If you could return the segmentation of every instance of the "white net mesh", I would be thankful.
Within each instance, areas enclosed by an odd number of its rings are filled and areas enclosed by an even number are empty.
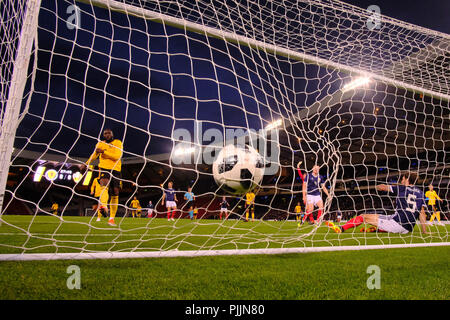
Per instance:
[[[118,252],[143,251],[251,249],[448,242],[449,128],[449,76],[450,36],[415,26],[335,1],[243,1],[222,3],[213,1],[45,1],[41,4],[35,46],[22,102],[23,110],[14,140],[14,147],[0,220],[0,253]],[[392,215],[396,210],[396,196],[375,190],[377,184],[400,183],[400,175],[408,170],[419,173],[418,186],[425,193],[431,184],[441,200],[426,209],[432,220],[425,235],[418,224],[409,234],[385,233],[363,225],[338,234],[324,224],[308,223],[332,221],[339,225],[360,214]],[[99,202],[91,192],[92,183],[99,172],[97,159],[92,170],[82,168],[109,127],[123,146],[118,204],[114,227],[92,207]],[[237,181],[244,190],[249,181],[256,184],[254,205],[242,194],[231,194],[237,187],[213,175],[213,163],[223,146],[237,141],[249,145],[246,151],[258,150],[265,168],[264,178],[257,180],[258,165],[239,171]],[[23,11],[1,2],[2,24],[1,49],[8,58],[2,61],[2,116],[6,107],[11,70],[17,43],[15,28],[19,28]],[[325,191],[321,193],[324,209],[315,208],[311,219],[295,211],[298,203],[305,214],[301,181],[315,164],[319,166]],[[168,193],[163,197],[170,181],[174,184],[177,210],[167,209]],[[196,200],[189,204],[188,186],[192,188]],[[110,180],[108,201],[113,201],[114,187]],[[227,210],[221,210],[224,195],[228,203]],[[110,203],[104,216],[109,216],[114,205]]]

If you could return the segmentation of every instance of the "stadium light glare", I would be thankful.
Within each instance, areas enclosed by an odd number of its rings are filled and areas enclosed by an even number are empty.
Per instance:
[[[343,92],[346,92],[354,89],[358,87],[364,86],[371,82],[371,79],[368,77],[360,77],[346,84],[342,89]]]
[[[282,122],[282,120],[280,119],[278,120],[277,120],[267,125],[265,129],[267,130],[271,130],[280,126],[281,126]]]
[[[189,154],[194,153],[195,149],[194,147],[190,147],[184,148],[185,147],[180,147],[176,149],[174,153],[175,156],[180,156]]]

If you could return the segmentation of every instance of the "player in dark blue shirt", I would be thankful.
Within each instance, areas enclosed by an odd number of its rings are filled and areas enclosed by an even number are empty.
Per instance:
[[[377,227],[379,231],[404,234],[412,232],[418,218],[419,219],[423,233],[427,233],[426,228],[425,200],[423,192],[415,186],[417,179],[417,175],[411,172],[407,172],[401,176],[401,184],[393,186],[384,184],[377,186],[377,190],[393,193],[396,197],[396,201],[395,214],[389,216],[376,214],[362,214],[348,221],[345,225],[339,227],[330,222],[326,224],[337,233],[343,232],[348,229],[353,228],[363,223],[369,224]]]
[[[169,182],[168,183],[168,189],[164,190],[164,192],[162,200],[162,206],[166,200],[167,216],[168,220],[170,221],[170,220],[174,221],[174,217],[176,208],[176,204],[177,200],[176,196],[175,189],[173,189],[173,182],[171,181]]]
[[[153,209],[154,211],[154,206],[151,200],[150,200],[147,206],[147,215],[150,219],[152,217]]]
[[[318,208],[317,222],[319,225],[321,221],[320,218],[323,212],[323,201],[321,195],[321,189],[328,197],[329,195],[328,190],[326,189],[324,184],[319,174],[319,166],[314,165],[312,169],[312,173],[308,173],[305,178],[304,176],[302,191],[303,195],[303,201],[305,205],[305,209],[306,213],[303,219],[302,223],[309,217],[311,223],[314,223],[313,212],[316,205]]]
[[[221,221],[224,213],[225,216],[225,220],[229,219],[228,218],[228,209],[229,203],[227,201],[225,195],[222,199],[222,202],[220,204],[221,206],[220,211],[219,218]]]

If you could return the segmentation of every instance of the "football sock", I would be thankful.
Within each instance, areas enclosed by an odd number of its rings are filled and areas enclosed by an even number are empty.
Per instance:
[[[362,216],[358,216],[356,217],[351,219],[345,224],[340,228],[344,231],[350,228],[354,228],[354,227],[358,226],[364,222],[363,218]]]
[[[318,210],[318,214],[317,219],[319,222],[322,212],[322,210]]]
[[[110,206],[110,220],[115,218],[116,213],[118,208],[118,203],[119,197],[117,196],[113,196],[111,197]]]

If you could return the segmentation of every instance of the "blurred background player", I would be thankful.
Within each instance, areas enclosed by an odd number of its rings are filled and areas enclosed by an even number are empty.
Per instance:
[[[138,219],[139,218],[141,218],[142,212],[142,206],[140,204],[139,202],[139,204],[136,211]]]
[[[322,189],[325,194],[329,196],[328,190],[325,187],[321,180],[319,173],[319,166],[314,165],[312,169],[312,173],[308,173],[304,178],[302,187],[303,197],[303,201],[305,205],[305,215],[303,219],[303,223],[309,216],[310,223],[315,223],[313,215],[314,207],[318,206],[317,224],[320,224],[321,220],[320,219],[323,212],[323,203],[320,189]]]
[[[150,218],[152,217],[154,207],[152,201],[150,200],[147,206],[147,217]]]
[[[168,183],[168,189],[165,190],[163,195],[162,202],[163,207],[165,202],[166,202],[167,215],[168,221],[175,221],[174,218],[176,208],[176,204],[177,200],[175,191],[173,188],[173,182],[171,181],[169,182]]]
[[[52,204],[51,211],[52,209],[52,214],[57,216],[58,214],[58,212],[59,206],[57,202],[55,202]]]
[[[255,192],[254,194],[251,190],[250,192],[246,193],[245,212],[245,218],[248,223],[249,219],[249,210],[251,213],[252,221],[254,221],[254,212],[255,202],[254,204],[255,196]]]
[[[432,224],[435,218],[438,220],[438,225],[443,225],[441,222],[440,216],[440,212],[436,208],[436,200],[443,201],[438,195],[434,189],[433,190],[433,185],[430,183],[428,186],[429,190],[425,192],[425,196],[428,201],[428,206],[432,208],[431,209],[433,213],[431,216],[429,223]]]
[[[349,220],[347,223],[340,227],[331,222],[325,223],[337,233],[340,233],[364,223],[369,224],[375,227],[380,231],[401,234],[405,234],[413,231],[417,219],[419,218],[423,233],[427,233],[425,225],[426,221],[425,206],[426,206],[423,192],[415,186],[417,179],[417,175],[412,172],[407,172],[401,176],[401,183],[398,185],[388,185],[384,184],[376,186],[378,191],[389,192],[396,196],[396,203],[395,214],[389,216],[376,214],[363,214]],[[367,232],[365,228],[363,231]]]
[[[194,211],[194,206],[195,196],[192,191],[192,187],[188,187],[188,189],[186,193],[184,195],[184,200],[188,201],[187,202],[185,206],[188,210],[189,216],[192,221],[194,218],[193,209]]]
[[[141,207],[140,204],[140,203],[136,196],[134,196],[134,197],[130,204],[132,213],[132,217],[135,218],[135,217],[138,213],[139,208]]]
[[[193,209],[194,216],[194,220],[196,220],[198,215],[198,209],[195,205],[194,207],[194,211]]]
[[[336,217],[337,224],[338,223],[340,223],[342,219],[342,215],[341,211],[338,211]]]
[[[302,223],[302,214],[300,202],[297,202],[297,204],[294,210],[295,212],[296,220],[298,224],[299,227]]]
[[[90,191],[90,195],[91,195],[97,199],[97,202],[93,205],[93,209],[97,212],[97,220],[95,221],[101,221],[101,218],[103,214],[106,216],[108,211],[108,207],[107,206],[109,198],[108,190],[107,186],[101,186],[98,180],[98,178],[95,178],[92,183]]]
[[[223,196],[222,201],[220,204],[220,210],[219,219],[222,220],[224,214],[224,218],[225,220],[228,219],[228,209],[229,203],[227,201],[225,196]]]
[[[110,197],[110,201],[109,208],[110,216],[108,224],[112,226],[116,226],[114,220],[118,207],[119,194],[121,187],[121,159],[123,151],[123,146],[121,140],[115,139],[111,129],[105,129],[103,132],[103,136],[104,140],[97,143],[95,150],[86,163],[88,167],[95,159],[99,158],[99,162],[98,166],[100,171],[99,176],[99,182],[101,186],[107,186]]]

